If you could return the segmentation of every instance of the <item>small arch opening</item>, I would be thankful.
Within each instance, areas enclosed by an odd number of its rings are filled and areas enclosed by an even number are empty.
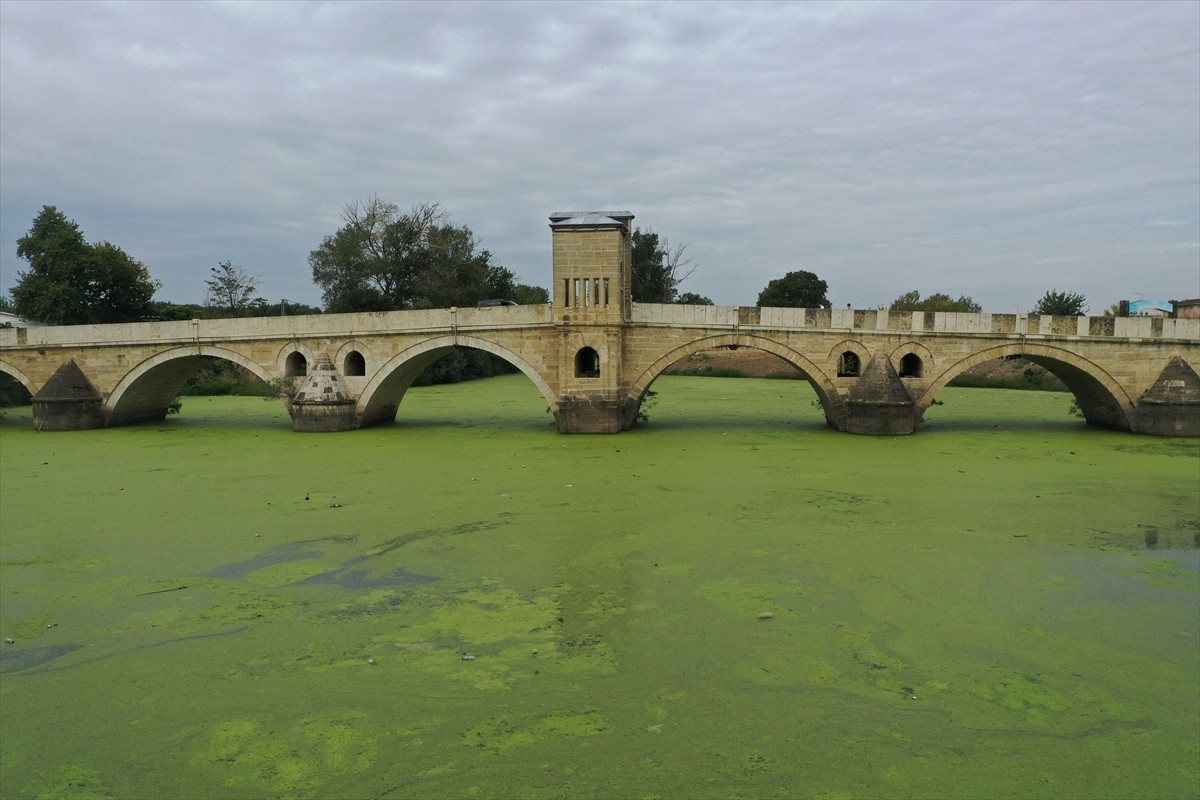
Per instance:
[[[920,378],[923,374],[923,362],[921,358],[914,353],[908,353],[900,359],[899,377],[904,378]]]
[[[598,352],[594,349],[590,347],[583,347],[576,353],[575,360],[575,377],[596,378],[600,376],[600,358]]]
[[[861,361],[858,355],[852,351],[844,351],[839,358],[837,372],[838,377],[858,377],[861,373]]]
[[[285,363],[285,373],[288,377],[307,376],[307,359],[301,352],[293,352],[287,356]]]
[[[348,376],[365,376],[366,371],[365,360],[364,356],[358,351],[354,350],[349,352],[344,358],[343,367],[343,375]]]

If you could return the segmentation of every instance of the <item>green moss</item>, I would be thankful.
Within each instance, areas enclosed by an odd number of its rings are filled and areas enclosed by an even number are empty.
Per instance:
[[[558,738],[590,737],[609,732],[612,726],[596,708],[577,712],[563,711],[537,716],[514,714],[505,714],[481,723],[463,733],[463,745],[495,753],[503,753],[516,748],[529,747],[538,743]]]
[[[98,771],[76,764],[65,764],[55,770],[32,787],[30,795],[38,800],[101,800],[115,796],[103,780]]]
[[[361,721],[361,715],[354,713],[305,717],[285,725],[252,718],[229,720],[213,725],[192,743],[190,764],[208,773],[227,787],[248,789],[257,794],[275,797],[312,797],[319,786],[368,769],[375,760],[377,748],[374,739],[355,728]]]
[[[806,383],[662,378],[653,422],[618,436],[557,436],[537,390],[520,376],[409,392],[396,425],[321,437],[293,436],[281,407],[253,399],[193,399],[168,424],[39,435],[19,410],[0,424],[0,633],[16,640],[0,647],[0,798],[63,796],[74,789],[115,797],[852,797],[933,796],[989,797],[1188,796],[1197,784],[1200,554],[1195,548],[1198,441],[1147,439],[1087,428],[1066,415],[1066,395],[950,389],[917,436],[879,439],[830,432]]]

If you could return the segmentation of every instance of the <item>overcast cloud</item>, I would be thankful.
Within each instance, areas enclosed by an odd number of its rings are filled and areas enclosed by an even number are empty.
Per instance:
[[[227,258],[262,276],[262,295],[319,305],[307,254],[338,228],[345,203],[377,195],[402,207],[438,201],[524,282],[550,287],[549,215],[554,211],[624,209],[674,244],[686,243],[698,269],[684,287],[724,304],[752,305],[767,281],[800,268],[826,279],[833,303],[872,308],[912,289],[971,295],[989,311],[1025,311],[1050,287],[1083,292],[1095,314],[1119,299],[1200,297],[1200,2],[940,3],[277,3],[27,3],[0,1],[0,288],[8,292],[23,268],[14,244],[46,203],[78,222],[89,240],[110,240],[144,263],[163,284],[159,299],[198,303],[211,267]]]

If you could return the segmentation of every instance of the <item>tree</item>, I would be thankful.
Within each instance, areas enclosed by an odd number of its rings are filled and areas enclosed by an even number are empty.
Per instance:
[[[551,303],[549,291],[543,287],[519,283],[514,286],[509,298],[520,305],[537,305]]]
[[[244,268],[226,260],[211,268],[211,278],[204,281],[207,288],[205,305],[223,315],[233,317],[245,315],[255,298],[259,282],[258,276],[251,276]]]
[[[964,295],[955,300],[945,293],[934,293],[921,300],[919,291],[914,290],[898,297],[888,306],[888,311],[907,312],[918,311],[979,313],[982,309],[971,297]]]
[[[515,274],[493,262],[491,252],[480,248],[469,228],[450,224],[446,212],[437,204],[417,204],[406,214],[400,214],[398,207],[377,198],[349,203],[342,212],[343,226],[309,254],[314,281],[321,289],[326,312],[377,311],[474,305],[480,299],[508,297],[517,287]]]
[[[677,304],[704,305],[714,305],[713,301],[709,298],[692,292],[686,292],[678,295],[673,302]]]
[[[1088,306],[1085,296],[1081,294],[1070,292],[1061,292],[1054,289],[1046,292],[1033,308],[1031,313],[1041,315],[1081,316],[1086,314]]]
[[[787,307],[806,308],[829,307],[829,302],[826,296],[827,290],[827,283],[812,272],[801,270],[787,273],[783,278],[771,280],[758,297],[757,307]]]
[[[194,319],[203,319],[206,315],[202,306],[195,304],[178,304],[167,301],[156,301],[151,303],[149,318],[153,320],[164,321],[184,321]]]
[[[249,308],[249,315],[254,317],[318,315],[322,313],[321,308],[290,300],[282,300],[276,303],[270,303],[261,298],[256,298],[255,302]]]
[[[0,293],[0,311],[11,312],[15,312],[15,307],[11,299],[6,295]]]
[[[120,248],[108,242],[87,243],[78,225],[53,206],[44,206],[27,234],[17,241],[17,255],[30,263],[30,270],[20,273],[12,292],[15,311],[22,317],[50,324],[79,324],[124,322],[141,320],[150,314],[152,297],[161,284],[152,279],[146,266],[130,257]]]
[[[636,228],[631,237],[632,260],[631,267],[631,293],[633,301],[647,303],[675,303],[679,285],[694,272],[696,267],[686,255],[687,244],[672,248],[667,240],[650,230],[644,232]]]

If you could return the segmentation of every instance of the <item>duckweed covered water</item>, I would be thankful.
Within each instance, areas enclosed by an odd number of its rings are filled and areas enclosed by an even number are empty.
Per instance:
[[[1068,395],[948,389],[919,435],[902,438],[853,437],[828,430],[803,382],[663,377],[650,424],[617,436],[559,436],[529,382],[516,376],[409,392],[398,425],[339,434],[294,434],[281,407],[252,398],[186,398],[182,415],[160,425],[57,434],[33,433],[25,410],[0,421],[0,630],[15,643],[0,645],[0,793],[4,798],[889,797],[1195,797],[1200,791],[1200,442],[1091,430],[1067,415]]]

